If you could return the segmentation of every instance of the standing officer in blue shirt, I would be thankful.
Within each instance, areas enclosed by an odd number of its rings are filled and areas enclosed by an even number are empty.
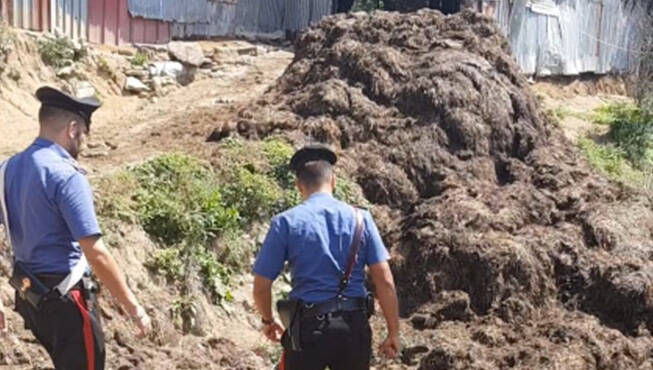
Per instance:
[[[104,340],[92,284],[82,275],[88,275],[89,263],[98,278],[125,309],[143,336],[150,330],[150,319],[129,288],[121,271],[103,243],[94,208],[91,189],[87,180],[75,161],[89,132],[92,113],[100,106],[95,99],[78,99],[49,87],[42,87],[35,94],[42,104],[39,113],[40,135],[26,150],[12,157],[1,167],[3,191],[3,202],[2,222],[14,255],[14,271],[11,281],[16,290],[15,309],[23,318],[25,324],[49,353],[57,370],[104,370],[105,356]],[[4,312],[0,301],[0,329],[6,329]]]
[[[325,145],[312,145],[300,149],[291,159],[290,166],[296,174],[296,186],[303,200],[301,204],[273,218],[269,230],[253,268],[255,276],[253,293],[256,306],[262,317],[264,335],[275,342],[281,340],[285,350],[279,368],[283,370],[321,370],[328,367],[333,370],[358,370],[369,369],[371,353],[371,331],[368,321],[365,282],[365,266],[368,266],[378,299],[386,319],[388,332],[387,337],[380,347],[381,353],[388,357],[395,357],[399,349],[399,332],[398,305],[394,282],[387,260],[389,256],[373,220],[368,212],[362,212],[362,237],[356,238],[358,210],[332,197],[335,181],[332,166],[338,161],[335,153]],[[271,306],[271,285],[282,270],[286,261],[289,262],[292,281],[291,299],[299,301],[296,319],[300,321],[298,339],[274,321]],[[360,242],[354,258],[348,258],[353,239]],[[341,281],[346,274],[348,260],[354,261],[350,277],[341,285]],[[298,340],[298,346],[291,343]]]

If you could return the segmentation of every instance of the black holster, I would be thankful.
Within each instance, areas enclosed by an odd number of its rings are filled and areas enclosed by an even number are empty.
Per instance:
[[[300,300],[290,299],[288,300],[281,300],[277,301],[277,309],[280,319],[286,330],[286,334],[288,337],[291,351],[301,351],[301,311],[304,303]]]
[[[15,289],[22,299],[26,301],[36,309],[40,309],[41,303],[46,299],[52,296],[53,290],[49,288],[44,284],[33,274],[29,270],[23,263],[16,261],[14,265],[13,272],[9,282],[11,286]]]
[[[375,314],[375,300],[374,295],[370,292],[368,292],[366,298],[366,309],[367,317],[368,319]]]

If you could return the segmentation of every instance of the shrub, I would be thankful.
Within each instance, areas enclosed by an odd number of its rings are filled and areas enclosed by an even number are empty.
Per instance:
[[[60,36],[53,38],[47,38],[39,41],[39,52],[44,63],[47,65],[57,68],[64,67],[71,62],[75,62],[80,60],[86,56],[86,50],[82,47],[76,47],[74,43],[68,38],[64,36]]]
[[[609,137],[612,143],[623,152],[624,157],[630,161],[634,166],[640,169],[650,169],[653,164],[653,115],[647,114],[634,104],[616,104],[604,106],[598,109],[595,118],[596,123],[610,125]]]
[[[282,197],[282,192],[280,187],[274,180],[262,173],[257,173],[253,168],[245,166],[234,169],[222,188],[222,192],[226,204],[238,210],[243,225],[247,225],[257,221],[263,220],[271,216],[275,206]]]
[[[139,185],[135,198],[139,218],[145,230],[164,244],[195,243],[204,244],[224,230],[234,226],[238,218],[238,211],[223,204],[219,186],[213,172],[192,158],[174,154],[156,158],[132,170]]]

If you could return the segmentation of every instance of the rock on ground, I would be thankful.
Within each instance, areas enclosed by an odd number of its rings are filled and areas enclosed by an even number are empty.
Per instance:
[[[404,353],[403,362],[425,369],[478,369],[501,368],[538,369],[652,369],[653,289],[653,199],[597,176],[555,126],[544,119],[526,82],[510,54],[508,43],[491,20],[468,10],[448,18],[433,10],[407,14],[377,12],[371,15],[360,13],[330,17],[302,35],[296,43],[296,58],[275,86],[258,101],[240,112],[237,122],[219,127],[213,139],[226,137],[225,126],[253,139],[283,133],[298,145],[311,139],[331,143],[340,150],[342,166],[361,186],[373,209],[390,251],[404,317],[412,317],[417,347]]]
[[[203,63],[204,59],[204,54],[202,49],[200,45],[196,43],[188,42],[171,42],[168,46],[169,52],[171,57],[178,61],[191,66],[198,67]]]
[[[124,88],[125,91],[136,93],[145,92],[150,90],[150,88],[137,78],[129,76],[126,80]]]

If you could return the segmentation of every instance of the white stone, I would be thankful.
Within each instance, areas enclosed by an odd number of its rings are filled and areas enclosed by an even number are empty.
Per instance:
[[[94,87],[90,82],[86,81],[81,81],[73,84],[73,94],[78,98],[86,98],[95,97],[96,93],[96,89]]]
[[[171,77],[176,78],[184,73],[184,67],[182,63],[174,61],[161,61],[159,62],[154,62],[149,65],[149,73],[151,77]]]
[[[62,78],[70,77],[73,74],[74,70],[72,66],[69,66],[61,68],[60,69],[56,71],[56,76]]]
[[[134,77],[128,77],[125,83],[124,90],[131,92],[138,93],[149,91],[150,91],[150,88],[141,81],[138,79]]]

